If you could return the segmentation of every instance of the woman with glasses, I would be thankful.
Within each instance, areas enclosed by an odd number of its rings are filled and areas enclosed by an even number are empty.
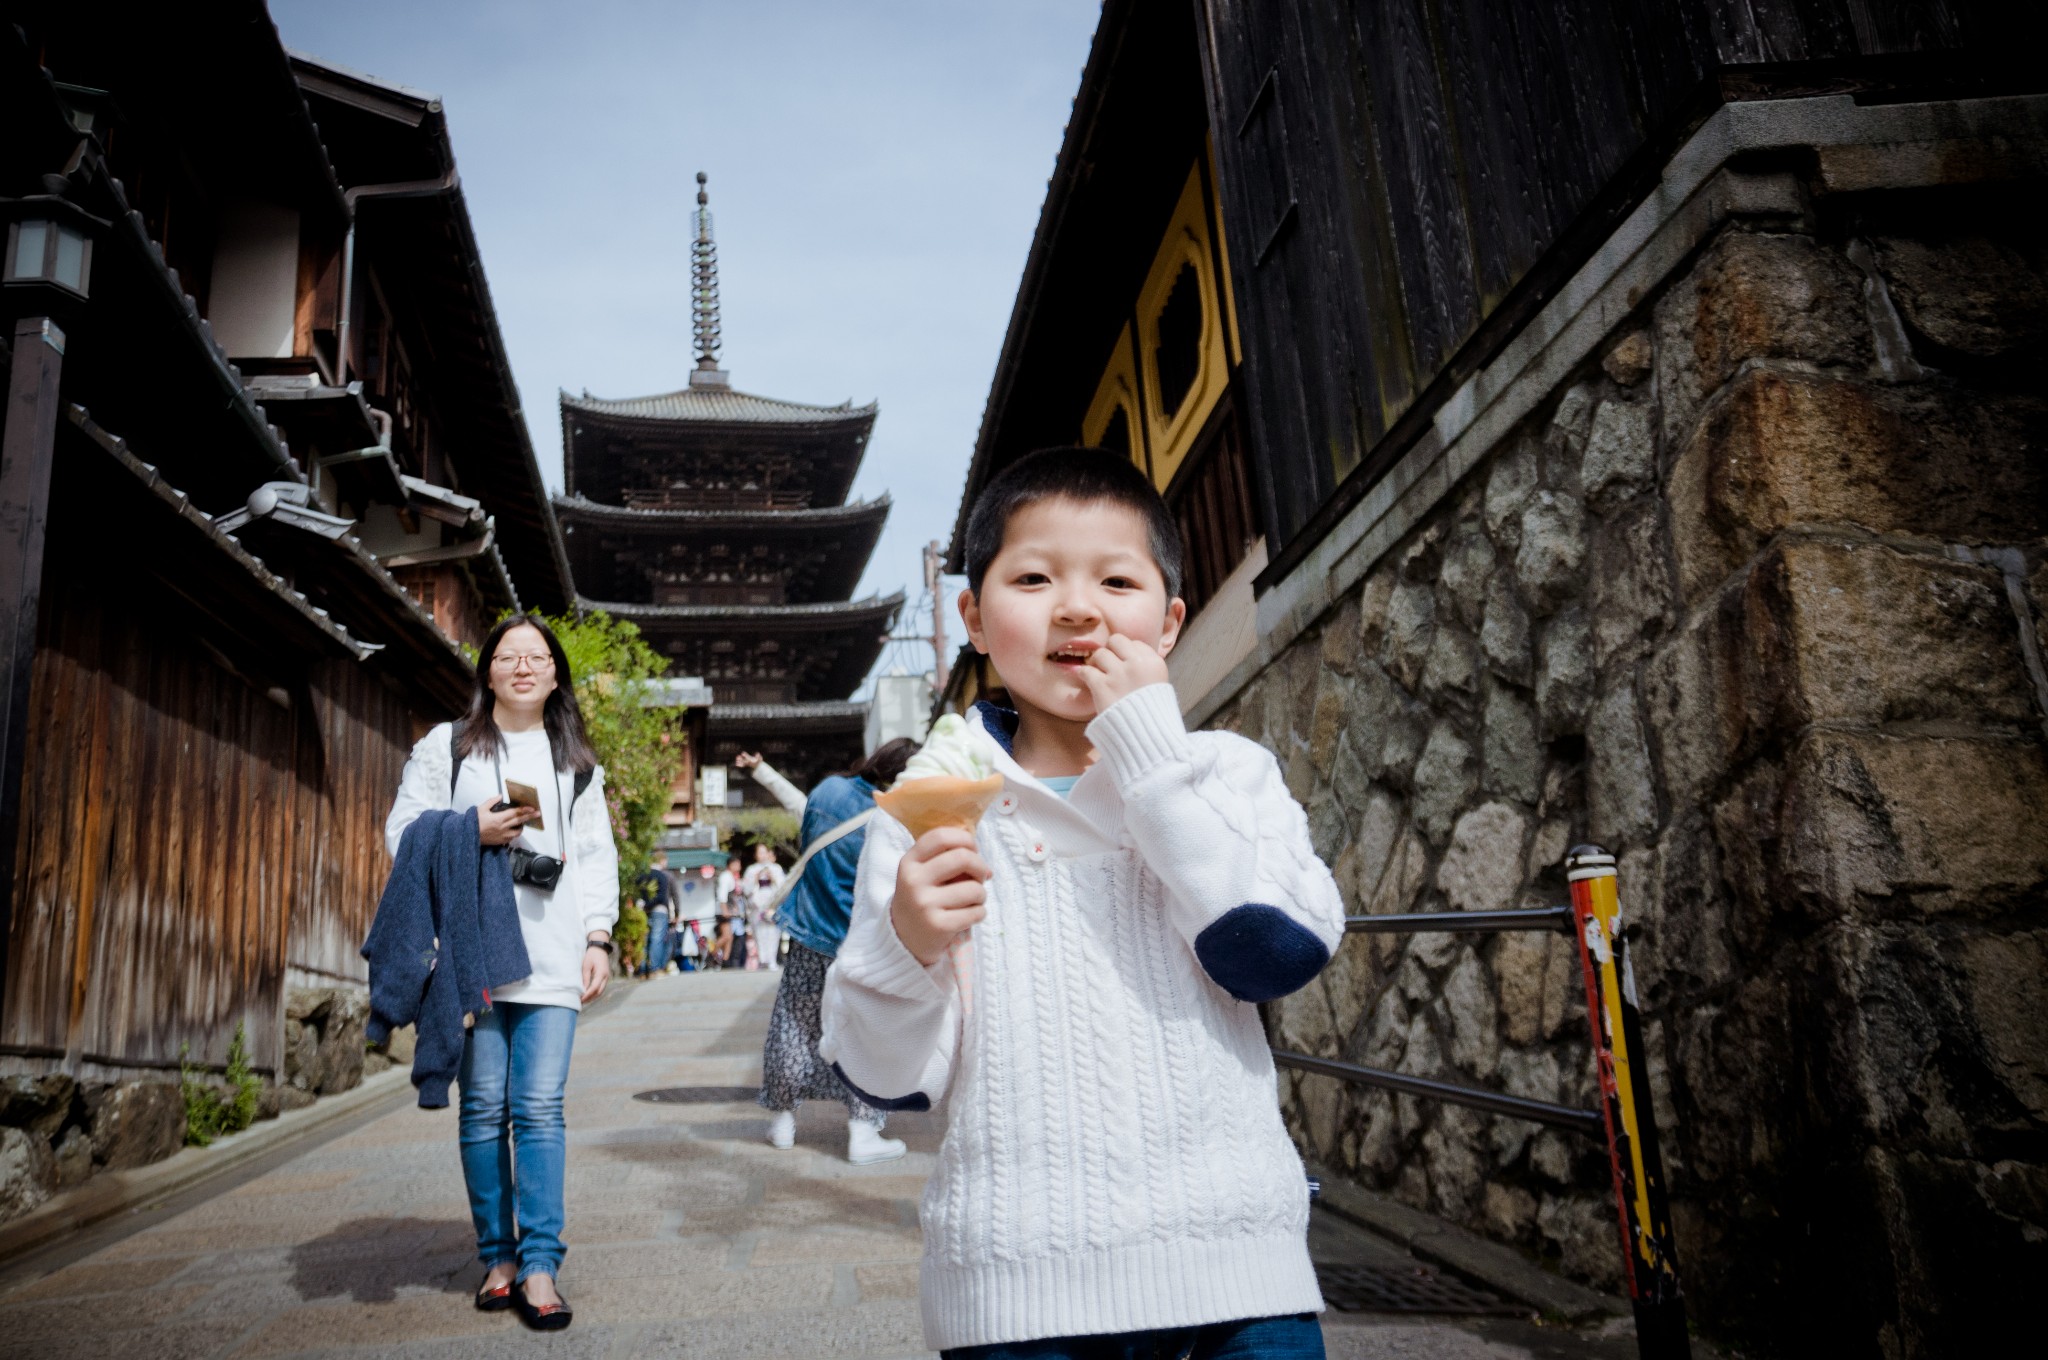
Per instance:
[[[415,746],[385,830],[394,857],[405,829],[426,810],[476,810],[481,844],[514,847],[514,889],[531,976],[495,990],[467,1033],[460,1069],[459,1149],[485,1277],[474,1302],[483,1311],[517,1308],[528,1325],[544,1331],[566,1328],[572,1313],[554,1284],[563,1256],[565,1145],[563,1100],[578,1012],[606,988],[619,895],[617,854],[604,795],[603,773],[585,733],[568,660],[558,640],[539,618],[518,614],[499,623],[480,648],[472,699],[462,719],[435,727]],[[534,790],[538,807],[523,804],[526,789]]]

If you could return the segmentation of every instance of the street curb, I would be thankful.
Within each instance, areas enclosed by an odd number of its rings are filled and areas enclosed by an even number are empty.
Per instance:
[[[96,1225],[116,1215],[188,1190],[386,1102],[395,1110],[412,1091],[409,1065],[402,1064],[368,1077],[351,1090],[319,1099],[312,1105],[285,1113],[204,1147],[185,1147],[171,1157],[144,1167],[102,1173],[0,1227],[0,1270],[61,1236]],[[603,996],[583,1009],[583,1021],[603,1015],[632,994],[637,984],[631,979],[614,978]]]
[[[0,1227],[0,1265],[5,1265],[62,1235],[91,1226],[124,1211],[196,1186],[302,1137],[385,1101],[396,1107],[400,1097],[411,1093],[408,1067],[395,1067],[364,1079],[358,1086],[256,1125],[206,1147],[185,1147],[169,1158],[144,1167],[100,1173],[74,1189],[62,1193],[30,1213]]]
[[[1399,1243],[1418,1257],[1459,1272],[1545,1314],[1573,1323],[1630,1313],[1625,1300],[1586,1287],[1546,1271],[1514,1250],[1417,1209],[1364,1189],[1325,1168],[1310,1163],[1309,1174],[1321,1180],[1320,1206]]]

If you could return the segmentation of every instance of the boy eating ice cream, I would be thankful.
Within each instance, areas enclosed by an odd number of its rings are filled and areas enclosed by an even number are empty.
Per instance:
[[[923,768],[965,787],[982,772],[1002,776],[988,812],[913,834],[892,817],[874,820],[859,864],[851,929],[826,985],[822,1053],[871,1104],[919,1110],[946,1096],[950,1124],[923,1202],[922,1306],[927,1343],[953,1357],[1065,1357],[1136,1354],[1320,1357],[1319,1292],[1306,1247],[1306,1178],[1277,1111],[1276,1078],[1255,1004],[1298,990],[1325,965],[1344,928],[1341,898],[1270,753],[1231,733],[1186,731],[1165,665],[1184,616],[1179,535],[1159,496],[1133,465],[1096,449],[1033,453],[998,476],[977,499],[965,534],[969,585],[959,604],[972,641],[1000,674],[1016,710],[981,704],[959,733],[934,732]]]

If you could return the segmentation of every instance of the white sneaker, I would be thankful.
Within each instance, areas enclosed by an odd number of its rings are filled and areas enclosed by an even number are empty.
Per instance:
[[[884,1137],[876,1125],[856,1119],[850,1119],[848,1124],[849,1138],[848,1162],[855,1165],[866,1165],[900,1158],[906,1154],[907,1145],[901,1140]]]
[[[793,1146],[795,1129],[795,1116],[793,1111],[780,1111],[773,1114],[768,1127],[767,1140],[772,1147],[783,1150],[789,1149]]]

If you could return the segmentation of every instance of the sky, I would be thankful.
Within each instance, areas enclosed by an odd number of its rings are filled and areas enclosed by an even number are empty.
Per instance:
[[[736,389],[805,403],[879,402],[880,415],[852,495],[891,494],[895,506],[857,595],[903,590],[917,603],[923,543],[949,538],[1004,330],[1099,11],[1098,0],[837,0],[748,0],[747,4],[635,0],[271,0],[271,12],[288,47],[442,97],[470,212],[542,472],[553,491],[562,487],[558,389],[620,399],[678,389],[692,366],[688,224],[699,169],[707,173],[720,262],[725,367]],[[931,651],[902,644],[882,661],[927,670]],[[905,617],[898,633],[928,630],[928,619]],[[952,643],[962,640],[958,618],[947,608]]]

